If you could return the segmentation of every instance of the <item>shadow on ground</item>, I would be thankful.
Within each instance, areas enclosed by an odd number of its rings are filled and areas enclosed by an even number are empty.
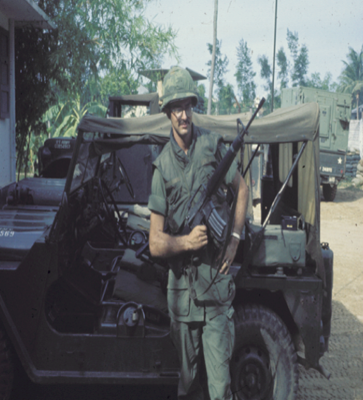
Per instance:
[[[333,301],[333,310],[331,335],[329,345],[329,352],[322,358],[321,363],[331,374],[330,380],[328,380],[314,370],[306,371],[300,367],[300,371],[299,390],[297,400],[309,399],[310,400],[363,400],[363,324],[338,301]]]
[[[352,202],[360,199],[363,198],[363,190],[352,186],[345,188],[338,188],[336,196],[334,200],[335,203],[341,203]],[[325,201],[323,195],[321,190],[321,201]]]
[[[25,379],[24,384],[16,388],[11,400],[140,400],[144,399],[151,400],[177,400],[176,387],[170,386],[153,386],[147,385],[134,386],[112,385],[37,385]]]

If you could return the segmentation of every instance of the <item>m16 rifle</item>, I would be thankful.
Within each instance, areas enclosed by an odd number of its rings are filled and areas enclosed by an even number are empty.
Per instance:
[[[213,197],[219,189],[232,163],[242,146],[244,136],[248,133],[248,129],[266,100],[262,98],[257,108],[248,123],[245,127],[240,119],[237,119],[237,127],[238,133],[236,138],[230,146],[227,152],[208,181],[207,185],[202,187],[201,196],[194,206],[190,208],[184,224],[184,228],[182,234],[187,234],[198,225],[206,225],[208,229],[208,233],[212,237],[215,249],[219,253],[212,257],[212,262],[211,267],[217,268],[215,274],[208,285],[206,289],[201,292],[197,293],[194,282],[196,274],[196,267],[202,262],[206,248],[200,250],[190,255],[190,261],[186,270],[189,284],[189,292],[192,299],[206,300],[210,300],[214,295],[210,298],[207,293],[214,283],[219,273],[220,266],[215,266],[216,261],[223,262],[224,255],[230,240],[228,240],[231,230],[237,198],[236,192],[231,212],[227,221],[219,215]],[[176,277],[180,277],[185,267],[182,260],[180,258],[172,260],[170,264]],[[190,205],[193,199],[192,197]]]
[[[219,214],[212,200],[212,196],[216,194],[238,152],[242,146],[244,136],[248,133],[248,129],[266,100],[263,97],[257,108],[246,126],[246,128],[238,118],[237,123],[238,134],[236,138],[230,146],[226,154],[218,165],[216,169],[206,185],[202,189],[200,197],[198,201],[194,206],[190,208],[185,221],[183,233],[186,234],[190,232],[196,226],[204,224],[208,227],[209,232],[215,241],[221,245],[226,242],[228,230],[228,221],[224,221],[222,217]],[[241,130],[239,130],[239,126],[241,126]]]

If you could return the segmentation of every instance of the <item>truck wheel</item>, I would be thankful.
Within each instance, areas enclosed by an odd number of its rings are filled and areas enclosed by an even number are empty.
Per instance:
[[[0,327],[0,400],[9,400],[12,390],[14,377],[14,363],[13,354],[12,350],[11,345],[3,330]]]
[[[235,327],[236,335],[234,351],[230,366],[231,370],[231,387],[235,399],[242,400],[292,400],[296,398],[298,387],[298,369],[296,352],[289,333],[285,325],[277,314],[263,306],[257,305],[245,305],[236,307],[235,316]]]
[[[323,194],[325,201],[334,201],[337,191],[337,185],[330,186],[329,184],[323,184]]]

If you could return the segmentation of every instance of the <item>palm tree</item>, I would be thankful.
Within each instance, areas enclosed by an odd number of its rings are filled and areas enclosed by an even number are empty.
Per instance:
[[[347,56],[348,61],[343,61],[345,67],[341,74],[340,78],[340,83],[338,89],[339,91],[353,94],[352,95],[352,102],[356,96],[357,112],[357,120],[358,116],[359,98],[360,92],[363,92],[363,45],[359,54],[350,46]]]

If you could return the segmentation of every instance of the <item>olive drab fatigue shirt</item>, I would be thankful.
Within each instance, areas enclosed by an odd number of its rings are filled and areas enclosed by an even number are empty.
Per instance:
[[[172,129],[170,135],[170,140],[154,163],[154,171],[151,194],[149,198],[149,209],[164,216],[168,230],[171,235],[178,235],[188,212],[189,201],[197,190],[198,194],[193,198],[193,204],[198,201],[198,196],[202,184],[206,184],[216,167],[227,151],[220,135],[192,124],[193,137],[192,142],[187,154],[180,148],[174,138]],[[206,306],[203,301],[191,300],[189,296],[187,275],[183,275],[178,279],[170,268],[168,284],[168,304],[171,317],[182,322],[203,321],[207,318],[212,318],[217,315],[228,310],[233,299],[227,302],[219,302]],[[203,264],[198,267],[199,283],[204,282],[206,286],[210,282],[211,270],[210,265]],[[232,276],[219,274],[214,284],[210,290],[214,291],[218,295],[218,289],[220,282],[227,279],[234,285]],[[234,178],[237,168],[235,160],[227,173],[224,181],[226,185],[230,185]]]

